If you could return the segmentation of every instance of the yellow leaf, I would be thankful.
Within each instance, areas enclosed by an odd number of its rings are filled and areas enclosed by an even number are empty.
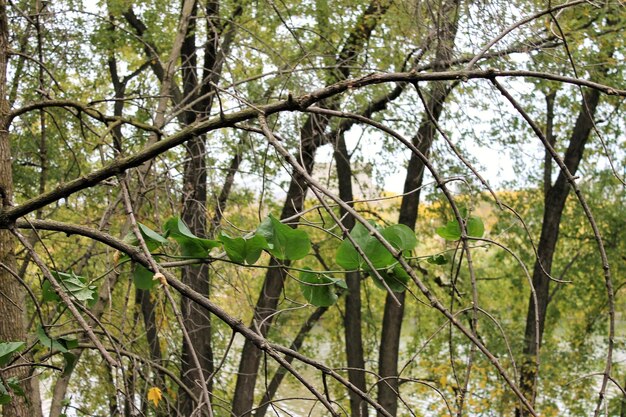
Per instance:
[[[159,407],[158,406],[159,403],[162,398],[162,392],[160,388],[156,387],[151,387],[148,391],[147,397],[148,401],[152,401],[155,407]]]

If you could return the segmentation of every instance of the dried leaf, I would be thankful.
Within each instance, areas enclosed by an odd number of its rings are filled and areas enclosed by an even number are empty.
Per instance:
[[[148,401],[152,401],[155,407],[158,407],[158,405],[162,398],[162,392],[160,388],[156,387],[152,387],[148,389],[147,397]]]
[[[162,286],[166,286],[168,285],[166,277],[162,274],[162,273],[158,272],[154,274],[153,280],[155,281],[159,281]]]

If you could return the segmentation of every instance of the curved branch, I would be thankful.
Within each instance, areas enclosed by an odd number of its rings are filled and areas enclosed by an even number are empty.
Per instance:
[[[498,77],[519,77],[538,78],[562,82],[592,88],[609,95],[626,96],[626,91],[591,81],[542,72],[530,71],[506,71],[489,70],[485,71],[453,71],[430,73],[407,72],[403,73],[375,73],[360,78],[342,81],[327,87],[296,97],[290,96],[286,99],[269,104],[225,114],[193,124],[168,137],[145,148],[136,154],[117,159],[106,166],[81,177],[60,185],[55,189],[31,199],[16,207],[4,208],[0,213],[0,226],[6,226],[18,218],[58,200],[69,196],[76,192],[91,187],[112,176],[120,174],[129,169],[140,165],[196,136],[221,128],[231,127],[237,123],[256,118],[259,113],[269,115],[287,111],[301,111],[318,102],[346,91],[373,85],[395,82],[410,82],[481,79],[494,80]]]
[[[356,387],[338,373],[322,363],[309,358],[289,348],[270,342],[250,328],[246,326],[242,320],[232,316],[205,296],[195,291],[183,283],[167,270],[159,267],[159,271],[155,271],[150,259],[146,256],[140,248],[128,244],[106,233],[88,227],[75,225],[56,221],[42,220],[25,221],[20,219],[14,224],[20,228],[36,228],[64,232],[68,234],[75,234],[91,238],[105,244],[126,254],[134,261],[154,272],[159,272],[164,275],[168,285],[175,289],[180,295],[189,299],[218,317],[235,332],[239,333],[247,339],[251,340],[258,348],[266,353],[298,378],[297,373],[280,354],[288,355],[319,370],[323,373],[332,377],[338,382],[355,392],[385,417],[393,417],[364,392]]]
[[[35,102],[16,109],[10,112],[7,119],[7,125],[9,125],[15,118],[31,111],[55,107],[66,108],[72,108],[86,114],[96,120],[106,123],[122,123],[131,125],[140,129],[153,132],[159,135],[161,134],[159,129],[149,124],[142,123],[129,119],[116,116],[109,116],[91,107],[89,103],[86,104],[70,100],[43,100],[45,101]]]

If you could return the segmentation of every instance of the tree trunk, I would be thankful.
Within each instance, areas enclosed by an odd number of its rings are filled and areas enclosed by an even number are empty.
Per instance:
[[[404,310],[405,293],[398,293],[394,295],[400,303],[398,306],[389,293],[386,298],[383,318],[379,357],[379,374],[381,381],[378,385],[378,401],[391,415],[396,415],[398,406],[399,389],[398,372],[398,362],[401,330]],[[413,153],[410,158],[403,192],[406,194],[402,197],[398,223],[414,229],[416,225],[421,191],[414,191],[422,186],[424,171],[424,163]],[[428,156],[436,133],[436,129],[428,116],[425,116],[413,141],[422,154]],[[450,91],[445,85],[435,84],[431,100],[428,104],[433,117],[438,120],[442,110],[444,102]]]
[[[560,222],[570,188],[564,173],[560,172],[555,183],[547,192],[544,203],[544,213],[541,234],[537,250],[537,257],[534,267],[532,281],[536,293],[538,317],[535,313],[535,305],[532,295],[529,300],[524,340],[523,363],[520,372],[520,389],[533,406],[536,398],[538,370],[535,360],[540,348],[545,328],[545,321],[549,298],[550,279],[547,274],[551,273],[553,260],[558,239]],[[581,109],[570,137],[569,144],[564,157],[564,162],[571,174],[575,174],[583,155],[584,147],[589,137],[593,124],[592,118],[599,103],[600,93],[596,90],[592,90],[585,93]],[[518,407],[515,412],[516,416],[527,415],[526,411]]]
[[[5,266],[0,268],[0,342],[19,341],[28,343],[26,331],[25,315],[26,311],[25,292],[19,281],[15,279],[11,273],[16,271],[16,262],[14,253],[15,243],[11,233],[7,230],[0,230],[0,262]],[[9,33],[7,17],[7,5],[5,0],[0,0],[0,193],[2,208],[11,205],[13,192],[13,182],[8,120],[10,109],[7,97],[7,71],[9,44]],[[24,396],[14,396],[11,402],[2,407],[2,416],[9,417],[38,416],[42,413],[38,396],[38,379],[32,375],[33,368],[22,366],[3,372],[1,376],[5,382],[9,378],[16,377],[25,394]],[[23,363],[24,358],[17,361]]]
[[[283,367],[279,367],[270,382],[265,393],[262,397],[261,403],[255,412],[254,417],[264,417],[282,381],[287,374],[287,370]],[[297,351],[301,348],[306,336],[323,315],[328,309],[328,307],[318,307],[309,317],[301,327],[296,337],[289,347],[292,350]],[[294,356],[287,356],[284,358],[287,363],[291,364],[295,358]]]
[[[198,81],[196,34],[196,22],[198,14],[198,2],[194,5],[187,33],[181,49],[184,100],[188,103],[196,102],[183,113],[185,124],[192,125],[197,119],[209,116],[214,97],[208,95],[212,88],[210,82],[217,82],[221,69],[222,62],[219,58],[219,1],[206,1],[205,13],[209,22],[206,29],[207,37],[203,53],[204,57],[202,81]],[[181,380],[193,391],[197,398],[201,398],[202,387],[199,386],[198,371],[203,373],[210,394],[212,390],[212,374],[214,370],[212,342],[212,333],[211,316],[197,305],[187,299],[183,299],[181,309],[192,346],[188,346],[184,338],[181,362]],[[207,204],[206,135],[193,138],[186,145],[186,160],[183,182],[183,208],[182,219],[194,235],[207,238],[208,232],[206,202]],[[183,268],[182,281],[201,294],[210,297],[210,278],[208,265],[204,264],[197,266],[187,266]],[[190,415],[197,406],[186,392],[181,390],[179,396],[179,410],[184,415]],[[191,349],[195,350],[200,362],[201,369],[197,370],[191,359]]]
[[[545,95],[546,107],[546,122],[545,133],[546,139],[551,146],[554,146],[555,142],[553,129],[554,119],[554,108],[556,95],[556,91],[553,91]],[[545,149],[544,160],[544,199],[546,199],[549,191],[552,186],[552,165],[553,161],[548,149]]]
[[[250,340],[246,339],[242,352],[238,375],[232,407],[235,416],[249,416],[254,402],[254,392],[261,355],[261,351]],[[273,316],[276,311],[286,275],[284,269],[276,267],[280,264],[276,260],[272,259],[261,290],[255,309],[253,321],[251,327],[265,338],[271,325]],[[289,218],[302,211],[308,186],[303,177],[294,171],[280,219]],[[301,132],[301,136],[308,139],[303,141],[301,156],[301,160],[308,173],[312,172],[314,160],[314,155],[318,145],[313,136],[314,126],[318,126],[324,120],[316,117],[310,117]],[[287,260],[282,264],[288,264]]]
[[[353,29],[348,36],[336,60],[337,70],[334,77],[337,82],[349,76],[350,67],[369,39],[380,18],[387,10],[392,2],[388,0],[373,0],[357,21]],[[242,351],[236,386],[232,404],[233,413],[237,416],[250,416],[254,401],[254,392],[260,361],[260,352],[253,342],[246,340]],[[274,268],[278,264],[272,260],[255,307],[254,316],[251,327],[265,337],[269,330],[284,285],[285,271],[280,268]],[[296,157],[310,174],[313,170],[315,151],[323,142],[324,134],[329,122],[326,117],[311,115],[304,124],[300,132],[301,142],[301,151]],[[308,189],[308,185],[302,176],[294,170],[281,216],[281,219],[291,217],[302,210]],[[336,109],[340,103],[334,101],[330,103],[320,103],[320,105]]]
[[[381,380],[378,384],[378,394],[377,401],[386,411],[395,416],[397,414],[399,393],[398,363],[401,331],[405,305],[405,292],[395,294],[400,305],[387,293],[385,303],[379,352],[378,372]],[[424,164],[413,152],[410,158],[405,181],[398,222],[410,228],[415,230],[421,192],[416,190],[422,186],[424,171]],[[422,154],[428,156],[437,131],[435,125],[441,114],[444,102],[452,90],[442,83],[434,83],[431,92],[431,96],[426,104],[430,115],[426,114],[423,119],[413,140],[414,144]],[[435,67],[450,60],[458,25],[458,0],[453,0],[443,5],[440,12],[445,20],[438,32],[438,42],[435,60]]]
[[[349,381],[362,391],[367,392],[365,373],[365,363],[362,333],[361,302],[361,275],[357,272],[347,272],[345,276],[348,291],[345,298],[344,333]],[[354,199],[352,185],[352,171],[343,131],[338,135],[335,145],[334,158],[336,162],[339,193],[340,198],[351,206]],[[349,390],[351,415],[355,417],[367,417],[368,413],[367,404],[355,391]],[[355,226],[355,219],[342,208],[340,212],[343,222],[343,227],[350,230]]]

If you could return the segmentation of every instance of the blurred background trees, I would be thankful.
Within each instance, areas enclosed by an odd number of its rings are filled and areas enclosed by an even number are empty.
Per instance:
[[[624,252],[624,31],[626,12],[619,0],[596,3],[417,1],[180,1],[30,1],[0,2],[0,315],[0,399],[3,415],[245,416],[284,415],[625,415],[623,321]]]

